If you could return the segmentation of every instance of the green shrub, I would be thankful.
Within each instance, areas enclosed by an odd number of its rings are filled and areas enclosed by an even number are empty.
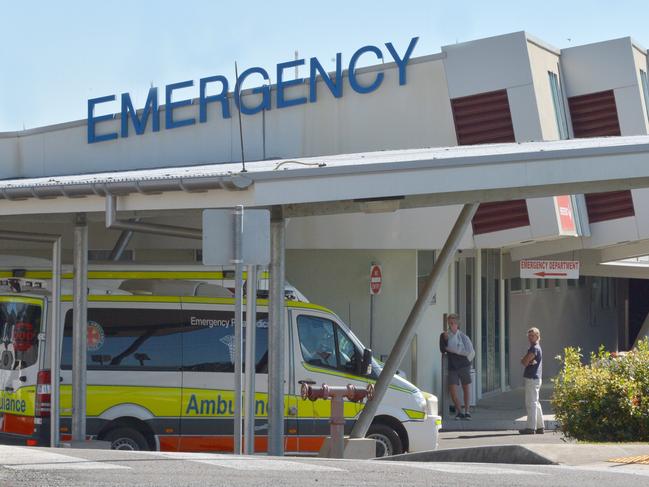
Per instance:
[[[556,417],[565,435],[579,440],[592,441],[649,441],[649,342],[645,339],[639,343],[637,348],[623,355],[614,356],[600,347],[599,353],[590,355],[590,364],[584,366],[580,349],[571,347],[564,350],[564,356],[557,357],[562,363],[562,368],[558,376],[553,379],[554,391],[552,402]]]

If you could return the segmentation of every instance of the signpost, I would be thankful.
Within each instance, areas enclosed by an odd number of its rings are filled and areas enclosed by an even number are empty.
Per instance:
[[[373,334],[374,314],[375,296],[380,294],[382,286],[382,270],[381,266],[375,263],[372,263],[370,269],[369,287],[370,293],[370,303],[369,344],[370,350],[373,345]]]
[[[520,260],[520,277],[531,279],[579,279],[580,261],[544,260]]]
[[[242,454],[242,416],[241,407],[242,389],[243,339],[242,335],[243,315],[243,264],[248,265],[248,279],[246,343],[247,347],[246,390],[246,423],[244,443],[248,454],[254,454],[255,390],[255,378],[254,343],[256,327],[256,278],[258,265],[267,265],[270,261],[270,212],[266,210],[244,210],[243,206],[238,206],[233,210],[203,210],[203,263],[207,265],[235,264],[235,305],[234,368],[235,374],[234,413],[234,454]]]
[[[382,285],[382,269],[380,265],[376,264],[372,264],[370,270],[370,293],[372,296],[380,294],[381,289]]]

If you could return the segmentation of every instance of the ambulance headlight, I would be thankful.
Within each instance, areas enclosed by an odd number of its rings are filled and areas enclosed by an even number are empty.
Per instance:
[[[420,410],[422,410],[426,411],[427,402],[425,397],[420,391],[416,396],[417,405]]]
[[[436,396],[432,395],[426,397],[426,412],[428,416],[437,416],[438,414],[438,400]]]

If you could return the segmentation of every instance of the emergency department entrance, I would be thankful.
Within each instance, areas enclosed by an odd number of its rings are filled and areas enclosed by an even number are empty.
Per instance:
[[[61,238],[63,262],[83,268],[82,261],[119,257],[141,263],[200,263],[201,211],[206,208],[263,208],[271,210],[282,231],[275,236],[276,255],[285,255],[288,280],[313,301],[332,309],[392,372],[399,368],[422,389],[442,395],[441,357],[436,348],[445,313],[457,311],[475,344],[478,396],[516,385],[520,331],[540,317],[552,324],[550,308],[574,323],[586,306],[593,319],[572,327],[556,323],[554,347],[610,332],[592,333],[589,323],[619,311],[624,299],[602,300],[616,288],[603,278],[645,278],[645,269],[622,270],[602,264],[649,254],[649,216],[643,211],[649,198],[648,135],[637,125],[640,88],[618,108],[617,133],[596,134],[580,132],[579,124],[570,129],[564,98],[579,98],[571,106],[582,107],[601,100],[614,107],[615,94],[581,99],[595,88],[582,81],[567,85],[555,70],[561,53],[522,32],[443,48],[441,53],[413,58],[415,38],[406,46],[361,47],[357,53],[390,53],[394,62],[328,74],[314,64],[310,77],[248,90],[208,95],[207,85],[218,81],[207,77],[197,82],[198,96],[158,106],[155,88],[140,111],[134,109],[127,92],[119,116],[98,114],[116,100],[115,94],[88,100],[89,119],[15,133],[0,134],[0,213],[5,233],[49,234],[39,245],[2,240],[3,253],[50,258],[50,246]],[[545,256],[582,259],[585,284],[517,281],[517,262],[524,258]],[[572,60],[588,60],[590,78],[608,81],[596,60],[619,55],[609,50],[593,56],[599,45],[571,47]],[[369,266],[383,265],[382,293],[372,301],[368,293]],[[169,100],[193,86],[193,81],[165,86]],[[577,217],[577,228],[567,232],[558,216],[567,210]],[[639,318],[622,327],[620,343],[628,343]],[[635,58],[622,69],[634,75],[642,63]],[[592,135],[621,135],[627,137],[557,140]],[[488,122],[473,125],[472,113],[482,113]],[[633,51],[634,45],[614,42],[616,50]],[[76,289],[88,287],[80,274]],[[573,297],[579,298],[579,306],[568,307]],[[507,66],[509,70],[495,71],[493,65]],[[560,207],[557,197],[570,202]]]

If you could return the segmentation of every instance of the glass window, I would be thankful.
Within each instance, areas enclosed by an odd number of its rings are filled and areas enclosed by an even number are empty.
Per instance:
[[[234,372],[235,351],[234,330],[234,311],[203,310],[187,310],[185,314],[186,328],[183,334],[183,371]],[[268,373],[268,319],[266,313],[257,313],[255,345],[256,359],[256,373]],[[244,354],[246,326],[242,329],[243,343],[242,354]],[[245,358],[242,368],[245,372]]]
[[[352,339],[337,325],[333,321],[323,318],[305,315],[300,315],[297,320],[299,338],[302,357],[306,363],[317,366],[323,366],[337,369],[347,373],[355,373],[357,360],[361,357],[360,351]]]
[[[334,333],[334,323],[326,319],[314,316],[300,315],[297,320],[301,352],[304,359],[309,364],[318,366],[337,367],[335,336]]]
[[[168,309],[104,308],[88,308],[87,364],[88,370],[113,370],[117,369],[138,370],[179,370],[181,363],[181,335],[184,328],[180,312]],[[66,312],[61,366],[65,369],[71,369],[72,361],[72,330],[73,314],[71,310]]]
[[[521,278],[515,277],[517,278],[512,278],[509,280],[510,286],[510,292],[514,293],[515,292],[520,292],[522,289],[522,285]]]
[[[640,70],[640,74],[643,93],[645,105],[646,110],[648,119],[649,119],[649,84],[647,74],[644,70]]]
[[[548,71],[549,80],[553,101],[557,126],[560,139],[568,139],[569,134],[568,133],[567,122],[563,99],[563,95],[560,87],[558,75],[554,72]]]
[[[354,374],[356,362],[358,356],[355,345],[345,333],[336,325],[336,330],[338,342],[339,369],[346,371]]]
[[[0,362],[0,369],[11,370],[19,370],[34,365],[38,359],[38,335],[40,331],[42,310],[40,306],[12,300],[0,303],[0,337],[1,341]]]

